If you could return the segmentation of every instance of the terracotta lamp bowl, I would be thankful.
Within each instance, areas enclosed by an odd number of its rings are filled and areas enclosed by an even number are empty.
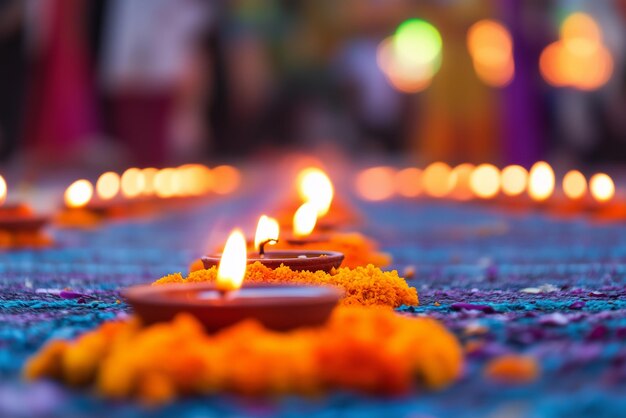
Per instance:
[[[172,320],[178,313],[186,312],[197,318],[204,326],[208,332],[214,332],[249,318],[256,319],[269,329],[282,331],[300,327],[318,326],[326,322],[341,295],[338,289],[330,287],[294,285],[252,284],[235,291],[225,294],[220,293],[213,284],[200,283],[194,284],[144,285],[130,287],[122,291],[122,295],[147,325]]]
[[[249,253],[247,261],[249,265],[258,261],[269,268],[274,269],[283,264],[295,271],[316,271],[321,270],[329,273],[333,268],[338,268],[341,264],[344,258],[343,254],[338,252],[330,251],[300,250],[283,250],[281,251],[266,251],[265,255],[261,257],[258,252]],[[205,256],[201,259],[206,269],[219,265],[221,254]]]

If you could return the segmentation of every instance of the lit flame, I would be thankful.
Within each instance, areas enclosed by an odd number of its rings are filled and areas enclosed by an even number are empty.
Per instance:
[[[3,176],[0,176],[0,205],[4,203],[6,201],[7,195],[7,191],[8,189],[7,184]]]
[[[113,172],[104,172],[98,179],[96,183],[96,193],[99,198],[103,200],[107,200],[111,199],[117,195],[120,189],[120,177],[117,173]]]
[[[317,208],[310,203],[303,203],[298,209],[295,213],[293,219],[293,231],[294,235],[300,237],[304,237],[310,235],[315,227],[317,219]]]
[[[565,195],[569,198],[574,200],[582,198],[585,194],[587,190],[587,182],[583,174],[579,171],[575,170],[571,170],[565,174],[562,183],[562,188]]]
[[[317,168],[311,167],[303,170],[298,174],[297,181],[298,192],[302,200],[313,204],[316,207],[319,218],[327,214],[332,202],[334,191],[333,184],[327,175],[321,170]]]
[[[122,174],[121,179],[121,191],[123,195],[127,198],[133,198],[139,196],[143,191],[145,187],[145,178],[142,171],[138,168],[129,168]]]
[[[257,226],[255,237],[254,246],[255,249],[259,250],[261,243],[269,241],[270,246],[271,245],[275,244],[279,237],[279,224],[277,220],[266,215],[262,215],[259,220]]]
[[[534,164],[530,169],[529,176],[528,193],[531,198],[537,201],[542,201],[548,199],[553,193],[555,185],[555,178],[554,171],[548,163],[541,161]]]
[[[82,179],[76,181],[69,186],[66,190],[64,196],[66,206],[70,208],[79,208],[85,206],[90,201],[93,194],[93,186],[88,180]]]
[[[504,168],[501,173],[501,187],[504,194],[508,196],[516,196],[522,194],[527,187],[528,179],[528,171],[524,167],[517,165],[511,165]]]
[[[236,229],[230,235],[225,245],[224,250],[218,268],[216,282],[217,289],[221,291],[230,291],[238,289],[241,287],[245,275],[247,263],[247,256],[246,241],[242,232]]]
[[[493,198],[499,192],[501,183],[500,178],[500,172],[498,168],[490,164],[481,164],[475,168],[470,177],[470,186],[473,192],[479,197],[484,199]]]
[[[606,202],[610,200],[614,197],[615,193],[615,186],[613,181],[610,176],[604,173],[599,173],[592,176],[589,182],[589,186],[591,194],[596,201],[601,202]]]

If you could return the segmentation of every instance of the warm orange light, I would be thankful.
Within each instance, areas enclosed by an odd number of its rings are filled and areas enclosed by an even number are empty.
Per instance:
[[[178,179],[173,168],[164,168],[157,172],[154,178],[154,189],[157,196],[161,198],[169,198],[174,197],[176,193],[180,186],[175,183]]]
[[[555,178],[554,171],[548,163],[541,161],[534,164],[530,169],[529,176],[528,193],[531,198],[537,201],[542,201],[548,199],[553,193],[555,185]]]
[[[91,200],[93,193],[93,186],[88,180],[82,179],[76,181],[69,186],[66,190],[64,196],[65,203],[67,207],[72,208],[77,208],[84,207]]]
[[[0,175],[0,205],[4,203],[6,201],[7,195],[7,191],[8,189],[7,184],[3,176]]]
[[[120,177],[117,173],[113,172],[104,172],[98,179],[96,183],[96,193],[99,198],[103,200],[109,200],[115,197],[118,193],[120,189]]]
[[[231,291],[241,288],[245,275],[247,263],[247,254],[246,241],[243,233],[239,230],[234,230],[230,235],[225,245],[218,268],[216,282],[217,289],[221,291]]]
[[[360,172],[357,177],[355,187],[360,196],[367,200],[375,201],[379,201],[387,199],[393,195],[395,187],[394,183],[396,173],[391,167],[373,167]]]
[[[309,203],[303,203],[297,210],[294,215],[293,220],[293,235],[300,237],[304,237],[310,235],[314,229],[317,221],[317,208],[313,204]]]
[[[400,195],[409,198],[418,196],[422,191],[422,170],[412,167],[398,171],[395,176],[396,192]]]
[[[580,171],[576,170],[571,170],[564,175],[562,182],[562,188],[565,195],[569,198],[574,200],[582,198],[586,194],[587,188],[587,182],[585,177]]]
[[[473,60],[475,70],[480,79],[487,84],[492,86],[499,87],[509,84],[513,78],[514,74],[514,61],[512,53],[513,47],[511,35],[505,26],[498,22],[486,19],[475,23],[468,31],[467,40],[468,49]]]
[[[392,86],[399,91],[405,93],[414,93],[419,92],[425,89],[431,84],[433,75],[437,72],[436,62],[425,63],[421,65],[417,65],[410,60],[402,59],[394,47],[394,42],[393,37],[388,37],[379,44],[377,52],[377,62],[380,69],[385,75]]]
[[[201,164],[187,164],[182,166],[178,167],[177,172],[179,173],[181,181],[181,195],[186,195],[199,196],[206,193],[212,189],[212,176],[209,168]]]
[[[481,164],[474,169],[470,177],[470,186],[475,195],[483,199],[492,198],[500,191],[500,172],[498,168],[490,164]]]
[[[122,194],[127,198],[133,198],[139,196],[143,192],[145,185],[145,179],[142,172],[139,168],[129,168],[123,173],[121,177],[121,181],[120,185]]]
[[[470,185],[470,181],[471,175],[475,167],[473,164],[468,163],[464,163],[457,166],[453,169],[450,177],[451,189],[452,189],[451,194],[455,199],[464,200],[472,199],[473,195]]]
[[[260,244],[264,242],[269,242],[270,245],[274,245],[278,241],[279,235],[279,224],[277,220],[266,215],[262,215],[259,219],[257,226],[255,237],[254,248],[258,250],[260,249]]]
[[[608,49],[602,42],[602,34],[599,27],[592,17],[583,13],[573,13],[563,23],[561,29],[561,39],[547,46],[540,56],[540,70],[544,78],[549,84],[559,87],[568,86],[583,90],[592,90],[600,88],[609,80],[613,72],[614,63],[612,55]]]
[[[589,54],[602,43],[602,34],[598,25],[590,15],[581,12],[577,12],[570,15],[564,20],[560,29],[560,36],[564,43],[564,46],[575,53],[585,54]]]
[[[331,205],[334,193],[333,185],[329,177],[320,168],[310,167],[303,170],[298,174],[296,183],[299,195],[304,202],[308,202],[314,205],[317,209],[319,218],[326,215]]]
[[[156,175],[159,170],[153,167],[143,168],[142,171],[144,179],[144,187],[142,193],[148,196],[155,194],[155,183],[154,185]]]
[[[516,196],[522,194],[526,188],[528,181],[528,172],[524,167],[517,165],[511,165],[504,168],[501,173],[501,186],[503,194],[510,196]]]
[[[229,194],[235,191],[238,187],[240,183],[241,177],[239,170],[232,166],[226,165],[222,165],[217,167],[213,168],[212,172],[214,181],[213,188],[214,192],[218,194]]]
[[[613,181],[610,176],[604,173],[599,173],[592,176],[589,182],[589,186],[591,194],[596,201],[601,202],[606,202],[610,200],[614,197],[615,193],[615,186]]]
[[[435,162],[426,167],[423,172],[423,183],[425,192],[429,195],[435,197],[444,197],[449,193],[453,185],[450,180],[452,169],[448,164],[441,162]]]

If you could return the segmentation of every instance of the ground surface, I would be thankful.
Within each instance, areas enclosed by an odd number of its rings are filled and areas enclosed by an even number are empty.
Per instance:
[[[229,199],[222,199],[185,211],[141,221],[118,222],[90,231],[62,230],[53,231],[59,245],[51,250],[0,253],[0,416],[109,416],[195,417],[252,414],[258,415],[365,416],[472,417],[625,416],[626,406],[626,225],[604,224],[580,217],[565,221],[530,212],[512,213],[487,205],[397,200],[359,205],[367,220],[358,229],[377,239],[395,258],[395,266],[402,272],[407,265],[414,266],[416,274],[410,283],[419,290],[421,306],[406,313],[431,315],[444,321],[464,342],[472,340],[484,343],[469,359],[464,379],[441,394],[417,393],[397,399],[378,399],[339,393],[323,399],[244,400],[233,397],[216,397],[179,402],[160,410],[146,411],[132,404],[110,404],[86,392],[67,390],[51,383],[23,384],[18,375],[24,360],[50,338],[68,338],[128,309],[117,301],[119,288],[130,284],[148,282],[167,273],[185,270],[189,261],[206,247],[213,236],[223,236],[239,218],[251,225],[269,197],[249,192]],[[487,358],[506,352],[529,353],[539,358],[544,371],[540,380],[530,386],[510,387],[492,384],[482,378],[481,370]],[[460,302],[490,306],[494,309],[455,311],[451,305]],[[80,299],[62,299],[57,292],[67,286],[88,296]],[[542,293],[528,293],[530,287]]]

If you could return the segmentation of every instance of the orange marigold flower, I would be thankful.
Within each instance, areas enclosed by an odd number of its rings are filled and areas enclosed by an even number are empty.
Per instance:
[[[282,332],[268,330],[253,319],[241,322],[212,335],[206,334],[198,321],[191,314],[182,313],[172,320],[141,328],[136,318],[117,323],[107,323],[71,343],[56,342],[48,345],[28,362],[24,374],[32,378],[53,377],[70,384],[88,385],[94,383],[101,394],[110,398],[137,398],[148,404],[161,404],[179,396],[199,394],[204,395],[219,391],[258,395],[293,393],[310,394],[336,388],[383,394],[401,393],[413,387],[416,382],[432,389],[439,389],[452,383],[461,374],[463,363],[462,349],[454,336],[435,320],[401,316],[388,309],[338,306],[325,326]],[[69,366],[64,358],[74,356],[76,351],[81,355]],[[96,347],[91,356],[82,351]],[[85,370],[79,369],[78,364],[84,364]]]
[[[282,283],[295,283],[313,285],[326,285],[335,286],[343,289],[344,293],[341,303],[345,305],[381,306],[398,307],[402,305],[418,305],[419,301],[416,289],[409,286],[403,278],[399,277],[397,271],[384,272],[379,268],[369,265],[365,267],[349,268],[338,268],[331,274],[321,271],[314,272],[306,271],[294,271],[285,265],[275,269],[271,269],[258,262],[248,266],[245,278],[245,282]],[[184,279],[179,273],[166,276],[158,280],[153,284],[212,282],[216,279],[217,269],[213,267],[192,272]]]

